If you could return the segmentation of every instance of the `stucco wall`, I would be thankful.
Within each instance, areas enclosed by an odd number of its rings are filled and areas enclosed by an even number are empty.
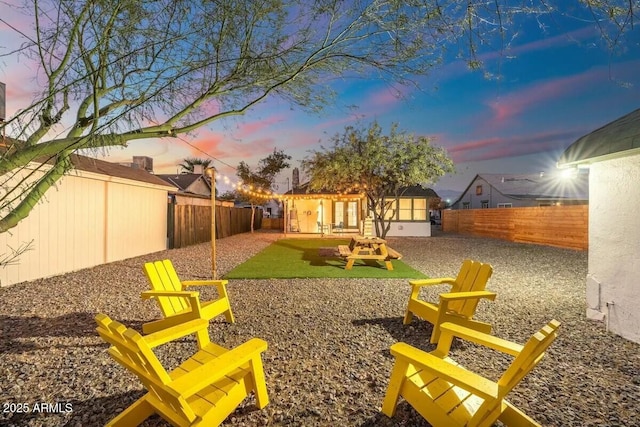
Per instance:
[[[0,269],[0,286],[47,277],[97,265],[166,249],[167,205],[167,188],[137,181],[80,171],[76,171],[60,180],[57,185],[45,194],[45,199],[35,207],[28,217],[8,232],[0,234],[0,254],[7,253],[25,243],[32,241],[31,250],[23,253],[15,263]]]
[[[393,221],[387,234],[388,237],[431,237],[431,226],[430,222],[413,222]]]
[[[640,342],[640,271],[640,174],[640,154],[623,158],[599,162],[591,165],[590,170],[589,237],[589,269],[586,282],[587,290],[587,314],[589,318],[606,320],[609,330],[635,342]]]
[[[211,191],[207,183],[204,182],[204,178],[201,178],[194,181],[191,185],[190,184],[186,190],[192,193],[200,195],[209,196],[210,198]]]

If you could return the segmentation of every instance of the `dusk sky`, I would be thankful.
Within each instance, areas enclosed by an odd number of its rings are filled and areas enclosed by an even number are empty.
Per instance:
[[[213,124],[181,139],[133,141],[126,149],[110,149],[105,159],[112,161],[130,161],[135,154],[153,157],[155,173],[175,173],[185,157],[215,158],[214,164],[222,174],[235,180],[235,172],[231,167],[243,160],[251,166],[277,148],[293,156],[292,166],[297,166],[310,150],[330,145],[329,138],[349,125],[368,124],[376,118],[387,131],[392,122],[397,122],[401,129],[417,134],[435,137],[435,144],[445,146],[455,163],[457,172],[443,178],[432,187],[437,191],[464,190],[476,173],[522,173],[552,171],[561,152],[579,137],[615,119],[640,107],[640,30],[634,29],[615,51],[606,48],[596,27],[590,23],[566,17],[556,18],[543,32],[534,19],[522,26],[507,48],[486,49],[480,56],[486,67],[486,73],[469,70],[464,62],[452,58],[428,76],[417,79],[422,89],[365,78],[334,81],[339,97],[320,114],[308,113],[277,99],[265,101],[244,116]],[[0,64],[0,81],[7,84],[7,112],[9,117],[18,109],[31,104],[33,72],[24,61],[11,63],[7,57]],[[12,46],[11,32],[0,22],[0,53]],[[289,169],[279,181],[279,191],[286,191],[285,177],[292,176]]]

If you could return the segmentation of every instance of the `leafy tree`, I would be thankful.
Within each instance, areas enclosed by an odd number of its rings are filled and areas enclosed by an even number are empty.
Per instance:
[[[236,174],[240,179],[245,190],[239,194],[241,200],[245,201],[251,204],[252,213],[251,224],[251,233],[255,232],[253,227],[255,216],[255,208],[259,205],[263,205],[268,198],[267,192],[271,191],[277,175],[284,169],[288,168],[291,156],[286,154],[281,150],[274,149],[273,153],[266,157],[260,160],[258,167],[254,170],[249,167],[244,161],[240,162]]]
[[[385,237],[390,227],[390,220],[385,219],[395,212],[394,200],[401,195],[408,187],[418,185],[425,186],[435,182],[440,177],[454,170],[453,163],[443,148],[432,145],[430,138],[409,134],[399,130],[397,124],[392,125],[388,135],[383,135],[381,126],[374,121],[367,129],[351,127],[347,127],[343,134],[336,134],[332,139],[333,144],[331,148],[321,147],[320,151],[314,151],[303,161],[302,165],[308,177],[311,190],[330,190],[341,192],[360,190],[366,195],[368,209],[374,216],[374,222],[378,236]]]
[[[0,57],[18,57],[32,65],[34,80],[42,90],[30,105],[21,106],[12,118],[0,124],[0,133],[12,138],[0,155],[0,233],[7,231],[23,220],[51,186],[74,167],[69,156],[76,151],[126,145],[130,141],[151,138],[173,138],[225,118],[240,115],[268,97],[278,97],[313,111],[331,104],[332,92],[329,83],[335,77],[367,76],[408,84],[412,77],[428,73],[452,46],[459,46],[459,56],[467,59],[471,68],[481,67],[477,54],[482,45],[494,51],[496,37],[504,42],[517,32],[513,17],[527,15],[539,17],[554,11],[545,1],[375,0],[242,0],[214,1],[192,0],[24,0],[22,6],[3,2],[3,11],[10,6],[30,17],[33,29],[20,28],[0,16],[0,23],[22,37],[22,44],[1,49]],[[584,10],[590,10],[597,25],[615,41],[633,26],[639,2],[582,0]]]
[[[217,195],[217,199],[227,201],[234,201],[240,197],[236,191],[229,190],[227,191],[226,191],[222,194],[218,196]]]
[[[211,163],[211,159],[191,158],[185,158],[183,162],[179,165],[184,172],[193,173],[195,169],[195,166],[202,166],[202,169],[205,170],[210,167]]]

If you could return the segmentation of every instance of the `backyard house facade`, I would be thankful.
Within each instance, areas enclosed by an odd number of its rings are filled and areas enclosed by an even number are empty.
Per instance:
[[[289,191],[282,196],[285,208],[285,233],[317,233],[322,235],[329,234],[362,233],[364,219],[371,215],[367,210],[366,196],[362,193],[338,194],[326,191],[320,192],[313,192],[309,190],[307,183]],[[385,199],[392,204],[386,219],[391,219],[391,227],[386,235],[390,237],[401,236],[416,236],[427,237],[431,236],[431,224],[429,210],[431,200],[438,197],[434,191],[417,186],[405,188],[398,199],[394,197]]]
[[[0,246],[5,254],[27,244],[30,249],[20,255],[17,261],[0,269],[0,285],[4,286],[56,275],[166,249],[167,241],[167,193],[175,188],[146,171],[73,154],[71,158],[75,168],[46,193],[42,201],[36,205],[27,218],[7,232],[0,234]],[[50,165],[32,162],[23,172],[27,173],[42,174]]]
[[[284,204],[285,220],[284,229],[285,233],[314,233],[325,234],[348,233],[359,233],[363,218],[365,203],[364,195],[360,193],[340,194],[328,192],[311,192],[306,184],[295,187],[283,195],[282,200]]]
[[[391,203],[391,210],[388,211],[386,218],[391,219],[390,228],[386,236],[395,237],[401,236],[412,237],[427,237],[431,236],[431,212],[430,208],[432,201],[441,200],[434,190],[416,185],[409,187],[403,188],[398,198],[387,198]]]
[[[605,321],[607,329],[632,341],[640,343],[640,261],[640,222],[638,214],[640,207],[640,123],[640,108],[580,138],[567,148],[559,159],[558,166],[562,168],[575,167],[589,169],[589,239],[588,272],[586,279],[587,317]]]
[[[589,179],[586,173],[577,174],[568,179],[560,174],[552,174],[541,173],[537,174],[477,174],[458,199],[452,203],[451,209],[475,209],[552,206],[563,205],[587,204],[589,200]]]

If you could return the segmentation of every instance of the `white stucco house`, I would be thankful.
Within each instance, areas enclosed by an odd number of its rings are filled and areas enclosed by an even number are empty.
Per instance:
[[[285,205],[285,233],[292,232],[330,234],[337,230],[339,234],[348,233],[361,233],[363,229],[364,219],[373,215],[367,211],[366,195],[356,191],[346,194],[341,194],[331,191],[313,191],[309,189],[309,182],[295,187],[283,195],[282,199]],[[387,201],[391,204],[387,217],[390,222],[390,228],[386,235],[388,237],[431,237],[430,201],[440,198],[432,189],[415,185],[401,189],[399,197],[387,197]]]
[[[640,344],[640,108],[580,138],[567,148],[559,159],[558,166],[562,168],[574,167],[589,168],[589,239],[588,272],[586,279],[587,318],[605,321],[607,330]]]
[[[485,173],[476,175],[461,195],[451,205],[451,209],[476,209],[526,207],[533,207],[588,204],[588,173],[579,174],[571,180],[562,179],[560,174],[547,174],[542,172],[537,174],[497,174]]]

